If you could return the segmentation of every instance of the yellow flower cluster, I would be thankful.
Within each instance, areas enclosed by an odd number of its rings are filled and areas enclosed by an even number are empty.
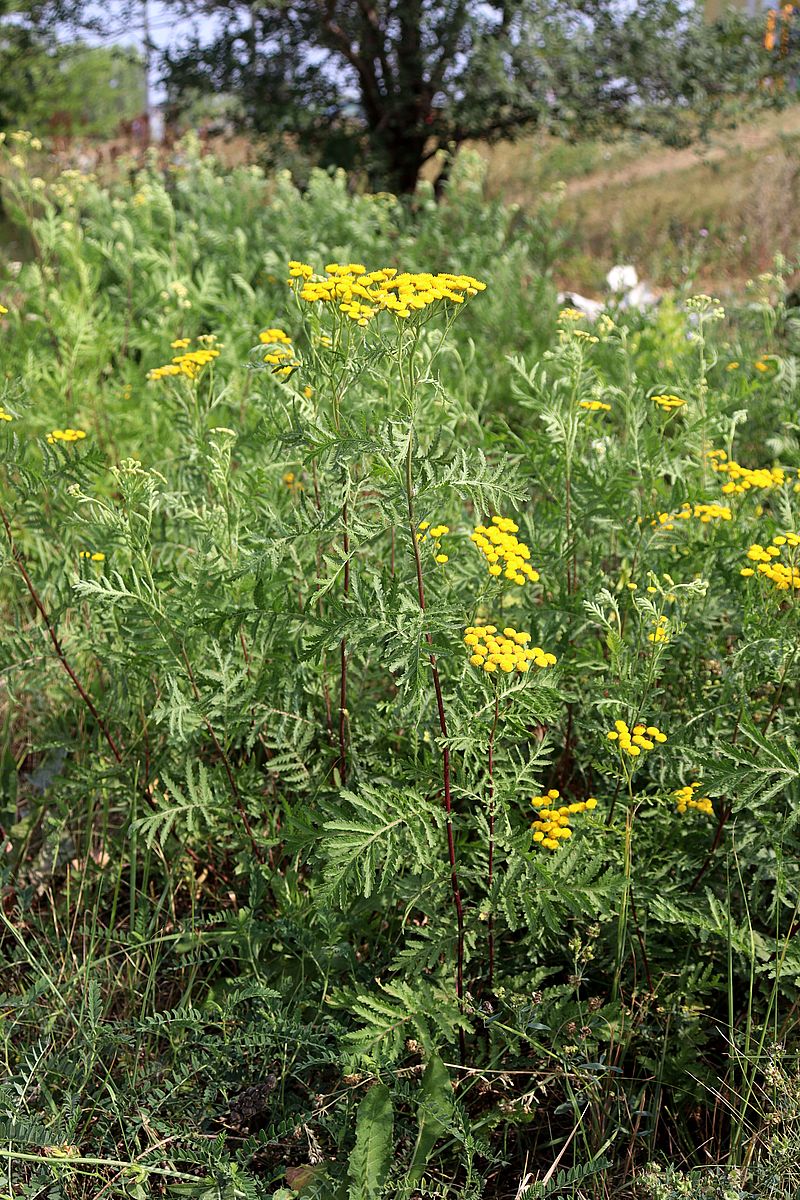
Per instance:
[[[302,481],[298,480],[294,472],[288,471],[282,475],[282,481],[289,491],[294,492],[303,490],[303,485]]]
[[[608,740],[617,743],[620,750],[631,757],[638,757],[642,751],[650,751],[654,749],[656,743],[666,743],[667,737],[656,727],[637,724],[631,730],[625,721],[616,720],[614,729],[606,733]]]
[[[69,443],[76,442],[83,439],[87,436],[84,430],[70,428],[62,429],[58,429],[52,430],[47,436],[47,443],[54,444],[58,442]]]
[[[796,554],[789,563],[779,561],[784,551],[790,552],[800,546],[800,536],[791,532],[775,535],[771,544],[765,548],[757,543],[751,545],[747,552],[748,559],[756,563],[758,572],[773,582],[778,590],[800,589],[800,569],[796,564]],[[740,574],[745,577],[752,577],[755,573],[753,568],[746,567],[741,569]]]
[[[259,333],[259,339],[262,343],[270,345],[279,344],[290,346],[292,345],[292,339],[284,331],[279,328],[269,328]]]
[[[658,525],[669,531],[675,528],[674,521],[698,518],[702,523],[707,524],[715,520],[729,521],[733,518],[730,508],[716,503],[706,504],[700,503],[692,505],[689,501],[683,503],[681,509],[673,513],[661,512],[657,514],[657,518],[650,522],[652,526]]]
[[[468,627],[465,631],[463,642],[471,653],[470,664],[491,674],[498,669],[506,673],[516,672],[527,673],[532,662],[537,668],[544,669],[553,666],[557,660],[553,654],[544,652],[540,646],[529,647],[530,633],[507,627],[500,634],[494,625]]]
[[[510,519],[494,515],[492,519],[492,524],[488,526],[478,525],[469,538],[484,555],[487,561],[489,574],[496,577],[504,574],[505,578],[519,585],[524,585],[526,578],[531,582],[536,582],[540,579],[539,573],[530,566],[530,548],[523,542],[519,541],[515,535],[520,531],[518,525]]]
[[[532,823],[534,842],[549,850],[557,850],[562,841],[569,839],[572,835],[570,819],[573,815],[594,810],[597,806],[597,800],[593,798],[565,805],[556,806],[555,802],[560,798],[559,790],[553,789],[543,795],[532,798],[532,804],[537,810],[537,820]]]
[[[597,344],[599,340],[598,336],[589,333],[588,331],[572,327],[570,331],[572,337],[578,340],[583,340],[591,344]],[[567,339],[569,335],[566,331],[561,331],[563,340]]]
[[[441,543],[441,538],[450,533],[450,527],[444,524],[432,526],[430,522],[424,521],[419,524],[416,539],[419,542],[427,536],[434,542],[436,552],[435,556],[435,560],[438,564],[443,565],[449,561],[449,556],[442,552]]]
[[[724,494],[740,494],[752,490],[769,490],[783,486],[787,481],[787,472],[781,467],[749,469],[728,458],[726,452],[720,449],[708,452],[714,472],[727,475],[728,481],[721,487]],[[799,490],[796,484],[795,490]]]
[[[661,395],[656,395],[651,398],[653,402],[665,411],[669,411],[677,409],[684,406],[686,401],[673,394],[665,394]]]
[[[566,321],[571,322],[577,322],[584,319],[585,314],[578,309],[571,307],[565,307],[558,313],[558,321],[562,322]]]
[[[670,642],[670,637],[668,621],[667,617],[663,615],[653,622],[653,631],[648,636],[648,641],[657,644]]]
[[[220,355],[219,349],[208,346],[173,357],[170,363],[158,368],[151,369],[147,374],[147,380],[156,381],[167,377],[182,376],[194,380],[200,374],[204,367]],[[187,339],[179,339],[183,342]]]
[[[388,311],[400,318],[405,319],[439,301],[462,303],[466,296],[472,296],[485,289],[485,284],[469,275],[445,273],[438,274],[399,272],[394,268],[383,268],[368,272],[362,263],[328,263],[325,268],[325,275],[316,274],[309,264],[293,261],[289,265],[289,286],[300,286],[299,296],[304,302],[335,304],[347,316],[361,326],[365,326],[379,311]]]
[[[581,400],[579,403],[579,407],[589,412],[607,411],[611,411],[611,405],[607,403],[594,399],[590,400]]]
[[[712,802],[709,797],[702,797],[694,795],[700,787],[700,782],[695,782],[674,791],[673,795],[676,801],[676,812],[681,815],[685,814],[688,809],[694,809],[712,817],[714,813]]]
[[[300,362],[295,353],[291,338],[282,330],[278,328],[271,328],[260,332],[259,337],[260,341],[268,347],[268,351],[262,360],[273,368],[273,373],[284,377],[290,375],[294,369],[300,366]]]
[[[105,554],[102,552],[93,552],[86,550],[80,551],[80,557],[95,562],[101,562],[105,561]]]
[[[6,307],[1,304],[0,305],[0,315],[6,315],[9,311]]]
[[[0,404],[0,421],[5,421],[9,422],[13,420],[12,415],[6,412],[4,408]]]
[[[769,364],[763,360],[758,360],[753,363],[755,367],[759,372],[766,373],[769,369]]]

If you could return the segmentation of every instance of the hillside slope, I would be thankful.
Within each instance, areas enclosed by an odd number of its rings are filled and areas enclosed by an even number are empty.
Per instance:
[[[755,273],[769,268],[777,251],[794,260],[800,253],[800,106],[762,116],[757,122],[716,134],[706,143],[674,151],[644,139],[607,144],[593,142],[568,146],[543,135],[480,150],[487,161],[487,190],[525,208],[533,206],[540,195],[562,181],[567,186],[561,213],[571,232],[559,272],[572,287],[598,288],[609,266],[618,261],[633,261],[644,276],[665,287],[688,275],[700,284],[720,290],[738,286]]]

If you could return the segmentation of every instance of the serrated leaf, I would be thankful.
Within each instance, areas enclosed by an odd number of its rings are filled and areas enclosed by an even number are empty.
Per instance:
[[[393,1124],[392,1104],[388,1087],[384,1084],[377,1084],[371,1089],[360,1103],[356,1118],[356,1142],[348,1160],[348,1171],[350,1182],[348,1200],[375,1200],[382,1192],[391,1163]]]
[[[418,1118],[419,1122],[419,1129],[412,1162],[409,1171],[409,1181],[415,1185],[419,1182],[434,1146],[439,1137],[446,1131],[448,1119],[452,1112],[453,1097],[449,1075],[438,1054],[434,1053],[429,1060],[421,1082],[421,1095]]]

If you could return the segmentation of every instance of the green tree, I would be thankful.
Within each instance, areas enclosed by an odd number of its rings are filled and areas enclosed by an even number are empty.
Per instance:
[[[105,136],[112,134],[120,121],[131,117],[142,110],[144,91],[144,67],[142,58],[136,51],[118,46],[102,47],[88,45],[82,41],[61,41],[57,36],[58,27],[53,13],[47,10],[0,1],[0,129],[11,129],[23,126],[41,134],[54,125],[69,132]]]
[[[204,44],[194,41],[166,58],[166,83],[177,107],[201,92],[228,92],[239,96],[250,127],[261,132],[297,134],[327,162],[367,164],[373,180],[398,191],[412,191],[424,163],[442,149],[452,150],[468,139],[493,140],[512,137],[538,123],[570,137],[634,128],[648,130],[669,141],[686,140],[747,97],[771,98],[754,84],[773,65],[763,54],[760,24],[733,15],[714,25],[705,25],[697,8],[675,0],[643,0],[637,5],[549,0],[280,0],[251,4],[233,0],[209,0],[205,10],[218,17],[217,34]]]

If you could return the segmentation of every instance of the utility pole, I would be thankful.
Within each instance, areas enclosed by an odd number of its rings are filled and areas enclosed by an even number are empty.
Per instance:
[[[142,0],[142,39],[143,45],[145,78],[144,79],[144,104],[145,126],[144,144],[149,147],[151,141],[152,117],[150,78],[152,62],[152,44],[150,34],[149,0]]]

